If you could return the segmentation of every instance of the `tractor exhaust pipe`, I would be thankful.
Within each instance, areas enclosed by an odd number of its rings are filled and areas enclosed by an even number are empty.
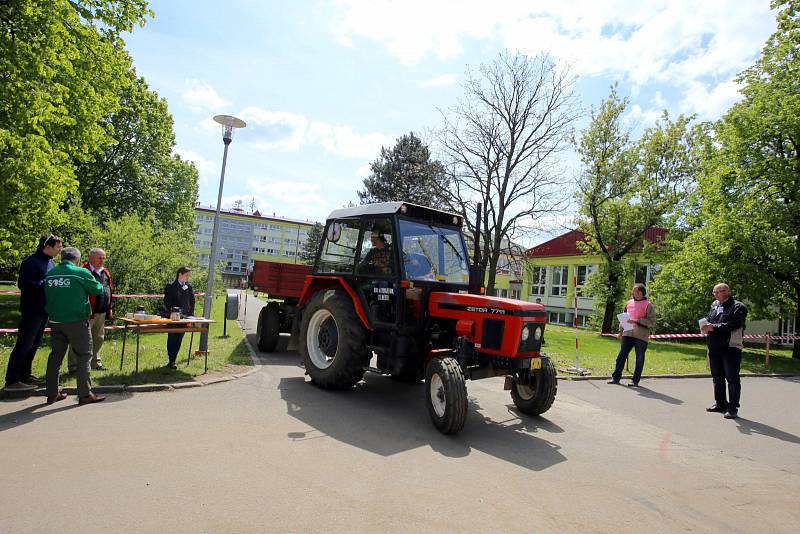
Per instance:
[[[470,294],[481,294],[484,279],[483,272],[480,266],[480,246],[481,222],[482,204],[478,202],[476,211],[477,211],[475,230],[473,237],[474,244],[473,263],[470,267],[469,272],[469,279],[468,290]]]

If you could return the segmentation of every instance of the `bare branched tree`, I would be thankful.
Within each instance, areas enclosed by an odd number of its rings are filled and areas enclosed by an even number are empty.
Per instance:
[[[480,230],[482,245],[481,264],[488,274],[487,292],[493,291],[497,265],[502,249],[521,236],[537,217],[559,211],[565,207],[569,197],[558,154],[569,148],[573,125],[581,113],[573,90],[574,80],[567,67],[557,65],[552,58],[544,54],[532,57],[519,53],[503,53],[492,64],[480,66],[476,72],[468,71],[464,87],[465,94],[456,107],[443,115],[444,123],[438,137],[449,178],[448,200],[450,209],[463,215],[473,236]],[[481,229],[474,228],[478,203],[482,204]]]

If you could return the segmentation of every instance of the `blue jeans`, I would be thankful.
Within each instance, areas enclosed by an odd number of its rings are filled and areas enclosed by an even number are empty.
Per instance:
[[[635,348],[636,358],[635,370],[631,381],[636,384],[640,381],[643,369],[648,342],[640,339],[629,336],[621,336],[620,349],[616,361],[615,371],[612,375],[613,380],[618,381],[621,379],[624,366],[631,349]]]
[[[16,342],[10,355],[5,380],[7,386],[27,379],[31,376],[33,360],[42,340],[43,333],[48,321],[48,315],[44,313],[37,313],[25,312],[20,317]]]

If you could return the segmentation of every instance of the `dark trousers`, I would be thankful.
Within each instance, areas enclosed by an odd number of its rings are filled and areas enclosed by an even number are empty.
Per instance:
[[[728,409],[738,410],[741,392],[740,371],[742,356],[741,349],[730,347],[722,350],[717,349],[708,351],[710,369],[714,386],[714,396],[717,407]],[[726,381],[727,383],[727,400],[726,397]]]
[[[46,383],[47,395],[51,397],[56,395],[59,391],[60,369],[67,351],[70,346],[77,356],[77,365],[76,374],[78,395],[82,397],[91,394],[90,363],[92,356],[92,339],[88,320],[69,323],[51,323],[51,352],[48,358],[47,367]]]
[[[167,349],[169,361],[171,363],[175,363],[181,348],[182,340],[185,334],[183,333],[168,333],[167,342]]]
[[[641,379],[645,358],[645,354],[648,344],[646,341],[629,336],[621,336],[620,349],[616,361],[615,370],[611,377],[618,382],[622,376],[622,372],[631,349],[635,348],[636,358],[635,370],[632,379],[633,383],[638,383]]]
[[[33,359],[41,343],[44,330],[47,324],[48,318],[47,314],[25,312],[21,315],[18,327],[16,343],[10,355],[5,380],[7,386],[24,380],[31,376]]]

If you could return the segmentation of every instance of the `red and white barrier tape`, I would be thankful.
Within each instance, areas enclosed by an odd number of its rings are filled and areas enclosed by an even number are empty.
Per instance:
[[[758,339],[765,339],[768,337],[772,340],[787,341],[800,339],[800,335],[790,335],[756,334],[748,334],[743,336],[743,339],[747,340]],[[649,336],[650,339],[671,339],[694,338],[705,338],[707,335],[700,333],[671,333],[669,334],[654,334]],[[619,338],[620,334],[608,333],[603,333],[602,336]]]
[[[112,297],[115,298],[162,298],[165,296],[162,294],[113,294]],[[20,290],[0,290],[0,294],[20,294]],[[195,293],[195,296],[205,296],[205,293]]]

